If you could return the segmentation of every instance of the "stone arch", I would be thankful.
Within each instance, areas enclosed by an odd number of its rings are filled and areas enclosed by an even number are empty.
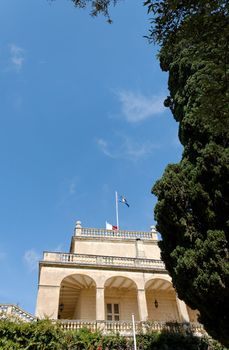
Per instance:
[[[59,301],[58,314],[58,319],[81,319],[85,320],[90,319],[95,319],[95,311],[96,289],[96,284],[94,280],[89,275],[85,274],[74,273],[65,277],[61,282],[60,287]],[[83,307],[87,303],[87,308]]]
[[[132,279],[123,275],[116,275],[118,276],[113,276],[108,278],[104,283],[104,288],[116,288],[121,289],[119,288],[126,289],[137,289],[137,285],[135,281]]]
[[[107,321],[131,321],[132,313],[136,314],[136,320],[139,320],[138,306],[137,297],[137,285],[134,280],[125,276],[119,275],[108,278],[105,282],[104,287],[105,312],[105,317]]]
[[[156,278],[152,278],[146,282],[145,287],[146,299],[149,319],[155,321],[180,321],[179,313],[177,305],[176,294],[175,290],[173,287],[171,282],[163,278],[158,277]]]
[[[145,281],[145,289],[146,287],[150,281],[158,279],[163,281],[167,281],[168,282],[172,285],[172,280],[170,276],[166,274],[162,274],[159,273],[155,274],[151,274],[148,276],[146,276]]]
[[[169,280],[162,277],[152,277],[154,278],[150,278],[145,284],[145,290],[150,289],[156,289],[163,290],[172,291],[176,292],[175,291],[172,285],[172,284]]]

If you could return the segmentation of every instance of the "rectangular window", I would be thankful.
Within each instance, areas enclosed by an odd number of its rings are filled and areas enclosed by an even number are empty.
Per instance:
[[[119,321],[120,317],[119,310],[119,304],[113,304],[109,303],[108,305],[107,303],[107,320],[110,321]]]

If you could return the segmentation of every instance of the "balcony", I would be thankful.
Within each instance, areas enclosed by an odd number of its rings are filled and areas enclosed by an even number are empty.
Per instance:
[[[84,254],[76,254],[56,252],[44,252],[44,256],[42,261],[39,263],[44,264],[51,264],[74,265],[78,266],[82,265],[84,266],[102,268],[115,268],[122,269],[141,270],[160,271],[165,271],[165,267],[164,263],[160,260],[153,259],[121,257],[113,256],[96,255]]]

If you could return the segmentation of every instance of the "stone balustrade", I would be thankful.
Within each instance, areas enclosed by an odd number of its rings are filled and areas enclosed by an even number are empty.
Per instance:
[[[89,237],[104,237],[118,239],[122,238],[129,239],[138,239],[138,238],[142,240],[157,240],[156,230],[152,230],[151,232],[137,231],[117,230],[111,230],[92,228],[84,228],[80,227],[76,232],[75,234],[76,236]]]
[[[62,329],[67,330],[78,330],[84,328],[88,329],[93,332],[97,331],[97,323],[96,321],[92,321],[74,320],[60,320],[62,321],[58,321],[58,322],[61,326]],[[55,320],[54,322],[56,322]]]
[[[13,319],[19,319],[25,322],[30,322],[36,319],[34,316],[23,310],[18,306],[17,305],[7,304],[0,304],[0,319],[4,319],[8,317],[9,317]]]
[[[67,264],[77,264],[92,266],[90,265],[95,265],[103,267],[106,266],[111,266],[126,269],[126,268],[141,269],[165,270],[165,266],[163,261],[154,259],[134,258],[121,257],[111,256],[106,256],[83,254],[60,253],[58,252],[44,252],[43,261],[53,262]]]
[[[111,332],[113,333],[128,334],[126,335],[134,333],[133,332],[133,323],[130,321],[108,321],[104,322],[104,329],[105,333],[109,333]],[[135,331],[137,334],[141,332],[143,330],[142,326],[142,322],[138,321],[136,321],[135,324]]]
[[[93,321],[71,320],[60,320],[58,321],[62,329],[69,330],[78,330],[82,328],[86,328],[92,331],[101,330],[104,334],[115,333],[119,333],[123,335],[131,335],[133,332],[133,323],[130,321]],[[137,321],[135,323],[135,330],[136,334],[148,332],[160,332],[165,331],[175,333],[190,333],[195,334],[200,336],[206,334],[202,324],[196,323],[186,323],[170,322],[148,321],[145,322]]]

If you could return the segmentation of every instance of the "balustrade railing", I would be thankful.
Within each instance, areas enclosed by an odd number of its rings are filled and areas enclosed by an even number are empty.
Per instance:
[[[104,323],[104,331],[109,333],[110,332],[114,333],[127,334],[132,334],[133,332],[133,323],[130,321],[107,321],[105,322]],[[142,331],[142,322],[138,321],[135,321],[135,332],[138,333]]]
[[[61,323],[60,324],[62,329],[67,330],[78,330],[84,328],[88,329],[93,332],[97,331],[97,322],[95,321],[91,321],[73,320],[62,320],[57,322]]]
[[[91,329],[89,330],[94,331],[99,330],[106,334],[109,333],[119,333],[123,335],[131,335],[133,332],[133,323],[130,321],[93,321],[71,320],[60,320],[58,321],[62,329],[69,330],[78,330],[84,328]],[[196,323],[186,323],[170,322],[148,321],[144,322],[140,321],[135,321],[135,331],[138,335],[139,333],[152,332],[159,332],[164,331],[172,333],[192,333],[197,335],[201,335],[206,334],[202,324]]]
[[[145,322],[142,322],[142,326],[144,330],[144,331],[148,331],[151,332],[156,331],[160,332],[162,331],[166,331],[174,333],[196,333],[201,334],[205,333],[205,331],[202,324],[198,323],[199,322],[191,323],[170,322],[162,321],[149,321]]]
[[[137,238],[145,240],[149,240],[156,239],[156,231],[147,232],[143,231],[136,231],[116,230],[111,230],[92,228],[80,228],[80,229],[76,235],[76,236],[97,237],[103,237],[118,238],[137,239]]]
[[[105,256],[85,254],[57,253],[59,252],[44,252],[44,261],[63,263],[72,264],[93,265],[102,266],[115,266],[120,268],[124,268],[147,269],[166,270],[163,261],[154,259],[134,258],[123,257],[111,256]]]
[[[0,304],[0,319],[4,319],[9,317],[13,319],[19,319],[23,321],[28,322],[32,321],[36,319],[34,316],[23,310],[19,307],[17,305],[9,304]]]

